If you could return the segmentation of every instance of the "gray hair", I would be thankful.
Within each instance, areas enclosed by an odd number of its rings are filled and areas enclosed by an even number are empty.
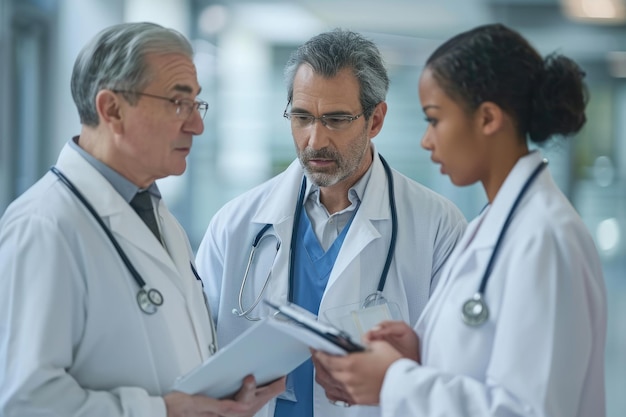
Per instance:
[[[380,52],[376,45],[359,34],[348,30],[336,29],[335,30],[317,35],[309,40],[292,53],[284,69],[284,74],[288,89],[288,101],[292,101],[293,91],[293,84],[296,72],[301,65],[308,64],[315,73],[327,78],[334,77],[341,69],[350,68],[356,77],[360,87],[360,101],[366,120],[370,117],[376,105],[385,100],[389,85],[389,78]]]
[[[108,27],[97,34],[80,52],[75,62],[71,79],[71,92],[78,111],[81,123],[88,126],[97,126],[99,122],[95,104],[96,94],[103,89],[141,91],[150,81],[152,76],[145,59],[148,54],[163,54],[178,53],[193,58],[193,49],[188,40],[178,32],[153,23],[142,22],[138,23],[124,23]]]

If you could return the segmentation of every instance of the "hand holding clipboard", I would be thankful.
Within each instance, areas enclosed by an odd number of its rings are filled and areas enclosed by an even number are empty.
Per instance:
[[[264,301],[281,314],[268,316],[257,322],[195,369],[177,379],[171,389],[189,394],[202,394],[215,398],[223,398],[233,394],[240,388],[244,377],[253,374],[258,385],[266,384],[290,372],[311,356],[310,348],[336,355],[344,355],[349,353],[363,351],[365,347],[354,341],[344,332],[328,324],[317,321],[316,316],[294,304],[278,305]]]

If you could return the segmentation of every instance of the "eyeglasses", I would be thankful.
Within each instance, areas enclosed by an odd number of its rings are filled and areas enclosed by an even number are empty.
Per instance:
[[[317,117],[307,113],[287,112],[287,108],[290,103],[289,101],[282,116],[291,121],[292,128],[299,129],[304,129],[313,125],[316,120],[320,121],[322,125],[330,130],[342,130],[348,128],[352,122],[364,115],[365,111],[357,115],[341,114],[334,114],[324,115]]]
[[[188,119],[194,110],[197,110],[200,114],[200,115],[203,120],[210,104],[202,100],[198,100],[194,101],[189,99],[175,99],[151,94],[127,90],[112,90],[113,92],[118,93],[134,94],[136,95],[145,96],[157,99],[165,100],[176,106],[176,114],[178,118],[184,120]]]

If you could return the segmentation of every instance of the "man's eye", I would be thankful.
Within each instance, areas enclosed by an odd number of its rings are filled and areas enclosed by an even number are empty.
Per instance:
[[[351,121],[350,118],[339,116],[329,116],[324,118],[325,122],[330,125],[336,127],[340,127],[348,125]]]

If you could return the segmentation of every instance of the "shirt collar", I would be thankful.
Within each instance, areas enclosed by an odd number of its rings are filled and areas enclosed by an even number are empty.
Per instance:
[[[348,198],[351,203],[351,205],[343,211],[351,210],[359,204],[363,198],[369,179],[371,176],[372,168],[374,163],[373,160],[365,174],[348,190]],[[320,200],[320,187],[311,181],[307,181],[307,188],[305,192],[305,201],[310,200],[320,207],[324,207]]]
[[[76,151],[91,165],[103,176],[124,199],[128,204],[132,199],[136,193],[143,190],[138,187],[120,174],[102,162],[91,155],[78,145],[79,136],[74,136],[69,142],[69,146]],[[157,185],[154,181],[147,189],[150,194],[160,200],[161,195]]]

